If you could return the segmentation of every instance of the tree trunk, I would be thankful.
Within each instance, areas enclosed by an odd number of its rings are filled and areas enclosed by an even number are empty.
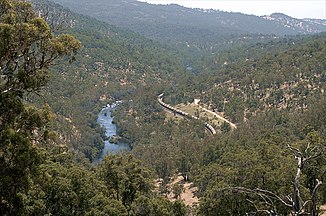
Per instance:
[[[298,215],[300,213],[301,207],[301,202],[300,191],[299,186],[300,188],[300,182],[299,182],[302,166],[302,156],[298,157],[298,164],[297,171],[294,182],[294,189],[293,206],[295,214],[296,215]]]

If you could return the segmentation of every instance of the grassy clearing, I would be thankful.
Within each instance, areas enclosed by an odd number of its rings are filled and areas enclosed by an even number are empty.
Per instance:
[[[190,104],[179,104],[173,107],[188,113],[195,116],[199,117],[201,120],[206,121],[214,126],[218,126],[222,124],[223,122],[224,121],[217,118],[217,117],[212,114],[201,109],[199,106],[192,103]],[[171,113],[166,113],[166,117],[170,119],[173,118],[175,119],[175,116]]]

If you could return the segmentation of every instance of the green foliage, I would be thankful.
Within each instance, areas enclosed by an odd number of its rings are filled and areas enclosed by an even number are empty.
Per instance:
[[[153,216],[159,215],[166,216],[173,215],[178,216],[185,215],[186,211],[185,207],[183,203],[179,201],[174,202],[174,203],[169,202],[167,199],[160,197],[150,199],[143,196],[139,196],[141,197],[138,197],[132,209],[131,215],[148,216],[146,215]]]
[[[0,108],[0,141],[1,145],[0,152],[0,163],[1,169],[0,174],[0,211],[1,215],[19,215],[23,214],[24,198],[31,186],[32,178],[36,175],[40,165],[43,160],[43,153],[38,147],[43,144],[48,132],[44,127],[53,116],[50,112],[48,106],[41,110],[25,105],[23,98],[27,93],[34,93],[39,91],[46,83],[48,79],[48,69],[55,59],[59,57],[69,55],[72,57],[80,46],[79,42],[71,36],[62,36],[54,37],[51,32],[49,27],[45,21],[35,15],[30,3],[22,1],[1,1],[0,28]]]
[[[119,156],[109,156],[96,167],[93,167],[88,164],[84,166],[68,159],[70,153],[64,153],[65,159],[56,162],[49,160],[39,167],[38,172],[41,174],[33,182],[32,186],[25,198],[24,215],[44,215],[48,214],[55,215],[137,215],[161,215],[162,212],[169,212],[165,215],[180,215],[180,212],[184,212],[184,205],[169,202],[166,198],[161,198],[152,193],[152,181],[149,171],[141,165],[139,161],[129,155]]]
[[[181,184],[177,183],[172,186],[172,191],[175,196],[175,198],[178,198],[176,199],[180,198],[181,193],[184,191],[183,186]]]
[[[121,204],[110,197],[107,189],[102,181],[98,179],[94,171],[89,170],[79,165],[72,164],[66,165],[62,165],[58,163],[48,161],[43,165],[41,166],[39,172],[43,173],[34,181],[34,185],[28,193],[25,210],[25,215],[49,214],[56,215],[92,215],[96,214],[103,215],[107,214],[120,215],[126,214],[126,210]]]
[[[248,212],[250,212],[254,211],[254,208],[249,206],[244,201],[246,198],[246,196],[232,194],[232,192],[228,193],[229,192],[222,193],[218,191],[218,188],[212,188],[206,195],[201,202],[200,208],[197,210],[199,210],[198,215],[209,216],[220,215],[224,216],[231,215],[244,215]]]
[[[119,201],[129,210],[131,205],[138,196],[144,194],[149,193],[151,188],[151,183],[147,180],[150,176],[149,171],[145,169],[140,167],[140,161],[135,160],[131,155],[127,156],[107,156],[101,164],[100,167],[100,175],[103,180],[109,189],[112,196]]]
[[[59,9],[65,15],[69,28],[62,28],[53,34],[49,25],[42,19],[36,16],[30,4],[23,1],[0,1],[0,107],[0,185],[0,215],[186,215],[186,206],[179,200],[173,203],[167,199],[156,194],[153,184],[153,174],[163,179],[165,185],[174,173],[182,173],[195,183],[201,197],[198,215],[242,215],[266,207],[259,196],[225,189],[230,188],[247,188],[252,191],[256,188],[272,192],[283,198],[291,192],[297,164],[287,144],[304,151],[310,145],[307,155],[325,147],[325,103],[323,91],[325,87],[325,39],[323,34],[308,38],[290,38],[248,46],[243,46],[238,49],[203,57],[191,63],[192,69],[186,69],[194,55],[158,44],[134,33]],[[197,97],[216,111],[223,112],[233,121],[241,123],[237,130],[232,130],[225,124],[221,126],[222,133],[213,137],[206,135],[201,121],[166,119],[164,112],[157,102],[157,95],[163,92],[170,96],[166,100],[172,104],[192,102]],[[130,141],[133,149],[131,154],[107,156],[98,166],[91,165],[84,155],[92,161],[103,146],[103,130],[96,123],[96,116],[103,105],[121,99],[125,101],[114,113],[119,134]],[[310,198],[319,180],[324,181],[325,159],[323,154],[306,163],[300,177],[302,198]],[[326,186],[322,185],[319,189],[320,193],[314,198],[318,204],[325,202]],[[282,214],[287,214],[292,210],[275,200],[275,209]],[[82,45],[67,32],[79,37],[84,46],[76,57],[76,52]],[[177,196],[182,192],[181,184],[172,187]],[[51,13],[56,11],[57,5],[47,2]],[[65,56],[65,60],[54,65],[54,59]],[[315,207],[307,204],[307,211]],[[64,64],[67,60],[74,64]],[[36,108],[31,104],[37,104],[40,108]]]
[[[46,1],[35,1],[35,7],[43,14],[48,14],[49,23],[59,22],[56,13],[60,13],[64,18],[64,26],[61,25],[57,32],[68,33],[77,37],[83,45],[75,61],[68,65],[63,62],[58,62],[52,69],[50,83],[42,94],[45,98],[32,97],[28,98],[30,102],[41,104],[46,101],[57,115],[57,123],[50,126],[60,132],[62,143],[84,155],[92,161],[96,159],[104,145],[99,134],[104,133],[96,122],[97,115],[102,106],[117,100],[128,99],[144,85],[158,85],[165,84],[176,77],[180,77],[185,71],[184,59],[186,58],[184,52],[167,46],[158,44],[133,32],[127,31],[91,18],[73,13],[54,3]],[[148,119],[152,118],[151,109],[155,106],[155,102],[144,110]],[[133,139],[127,132],[119,131],[125,138]],[[157,114],[155,118],[161,118]]]
[[[253,45],[247,45],[197,59],[192,66],[199,73],[182,77],[175,86],[166,92],[168,96],[167,102],[173,104],[191,102],[193,98],[201,99],[202,102],[218,112],[223,112],[229,119],[235,123],[240,123],[260,112],[275,108],[280,109],[286,109],[291,111],[298,110],[305,110],[312,100],[324,98],[325,78],[325,34],[322,34],[309,37],[287,38],[272,41],[265,43],[260,43]]]
[[[296,113],[291,114],[281,113],[275,110],[258,116],[232,133],[223,135],[209,145],[212,146],[208,152],[203,165],[193,170],[195,182],[200,187],[199,192],[203,194],[199,210],[199,215],[214,215],[217,211],[219,215],[228,215],[238,214],[242,215],[249,212],[255,212],[259,209],[272,210],[257,194],[251,193],[241,193],[240,190],[225,190],[225,188],[239,187],[255,189],[257,188],[275,193],[283,199],[287,200],[286,196],[293,193],[292,183],[296,174],[297,163],[293,154],[287,146],[287,144],[299,149],[307,155],[312,155],[320,151],[321,155],[307,162],[303,169],[303,175],[300,180],[303,183],[301,187],[301,195],[304,200],[309,199],[317,183],[316,179],[324,179],[323,170],[325,165],[324,156],[324,129],[306,133],[304,139],[296,135],[296,130],[307,127],[305,122],[299,123],[296,119],[304,119],[309,116],[312,118],[319,115],[319,112],[326,112],[319,109],[320,104],[315,104],[305,113],[298,114]],[[286,214],[292,209],[277,200],[274,200],[274,206],[277,213]],[[317,196],[317,200],[320,204],[324,202],[323,196],[324,186],[321,186],[321,193]]]

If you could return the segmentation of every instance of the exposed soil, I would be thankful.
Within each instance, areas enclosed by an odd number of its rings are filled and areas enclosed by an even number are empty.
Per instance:
[[[326,205],[322,205],[321,207],[320,205],[320,209],[321,213],[320,216],[326,216]]]
[[[198,205],[199,201],[198,197],[194,194],[197,192],[198,188],[194,186],[192,182],[186,181],[184,180],[183,175],[179,174],[173,178],[170,183],[167,184],[167,193],[163,194],[171,201],[174,201],[178,199],[184,202],[186,206],[194,207]],[[183,189],[179,197],[175,197],[177,196],[173,193],[173,185],[176,185],[174,184],[179,184]],[[156,185],[157,189],[158,188],[162,185],[162,180],[157,180]]]

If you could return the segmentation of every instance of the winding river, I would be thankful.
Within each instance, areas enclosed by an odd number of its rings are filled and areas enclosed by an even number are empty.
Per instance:
[[[100,112],[98,116],[97,122],[103,127],[105,128],[106,132],[106,136],[110,138],[111,137],[117,135],[117,130],[116,126],[113,122],[112,112],[111,111],[118,106],[118,102],[111,105],[112,106],[109,105],[103,108]],[[104,141],[105,145],[104,148],[101,153],[99,160],[103,159],[105,155],[110,154],[114,154],[120,151],[124,151],[125,150],[129,151],[131,150],[130,146],[126,143],[120,141],[116,144],[114,143],[110,143],[108,139]]]

